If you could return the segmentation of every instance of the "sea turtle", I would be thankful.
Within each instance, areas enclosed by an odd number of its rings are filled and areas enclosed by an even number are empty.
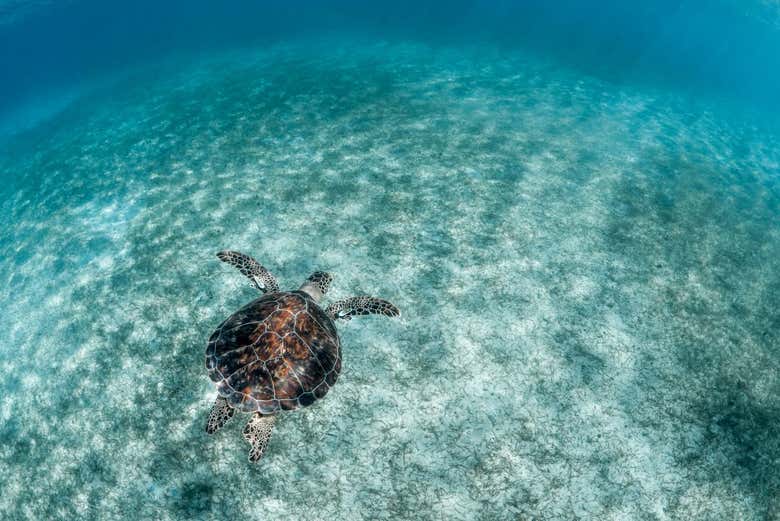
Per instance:
[[[205,363],[210,379],[216,384],[218,395],[208,417],[206,431],[211,435],[218,430],[238,411],[253,414],[243,430],[243,436],[251,445],[249,460],[256,463],[262,456],[269,441],[276,415],[280,412],[307,406],[324,397],[337,380],[341,367],[341,349],[339,337],[333,321],[337,319],[348,320],[357,315],[380,314],[391,317],[399,316],[399,310],[388,301],[368,296],[353,297],[337,301],[323,309],[319,302],[328,290],[333,277],[327,273],[317,270],[296,291],[281,291],[274,276],[250,256],[234,251],[222,251],[217,254],[219,259],[236,267],[264,295],[247,304],[223,321],[211,335],[206,350]]]

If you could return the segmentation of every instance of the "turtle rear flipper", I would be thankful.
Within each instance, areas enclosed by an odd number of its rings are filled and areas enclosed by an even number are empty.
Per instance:
[[[243,436],[252,446],[249,453],[249,462],[257,462],[262,457],[270,439],[275,419],[275,415],[262,415],[256,412],[246,425],[243,431]]]
[[[327,307],[326,311],[333,319],[339,319],[350,320],[353,316],[375,314],[379,314],[391,317],[396,317],[400,315],[400,310],[394,305],[388,301],[379,298],[367,296],[357,296],[337,301]]]
[[[228,404],[227,400],[224,397],[218,396],[209,414],[206,426],[206,432],[209,434],[213,434],[219,430],[235,413],[235,409]]]
[[[217,253],[217,257],[222,261],[227,263],[237,268],[240,272],[251,280],[254,287],[263,292],[269,292],[274,293],[279,291],[278,283],[276,279],[266,268],[261,265],[253,258],[245,254],[235,251],[225,250]]]

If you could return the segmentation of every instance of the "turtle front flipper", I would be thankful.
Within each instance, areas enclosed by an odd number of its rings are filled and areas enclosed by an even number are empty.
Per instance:
[[[235,251],[225,250],[217,253],[217,257],[222,261],[227,263],[237,268],[240,272],[251,280],[254,287],[263,292],[269,292],[274,293],[279,291],[278,283],[276,279],[266,268],[261,265],[253,258],[245,254]]]
[[[391,317],[396,317],[400,315],[400,311],[396,306],[389,302],[379,298],[367,296],[358,296],[336,301],[326,308],[326,312],[334,319],[350,320],[354,316],[360,315],[379,314]]]
[[[275,419],[275,415],[262,415],[256,412],[246,425],[243,431],[244,438],[252,445],[249,454],[249,462],[257,462],[262,457],[270,439]]]
[[[235,413],[235,409],[228,404],[227,400],[223,397],[219,396],[212,407],[207,420],[206,431],[209,434],[213,434],[219,430]]]

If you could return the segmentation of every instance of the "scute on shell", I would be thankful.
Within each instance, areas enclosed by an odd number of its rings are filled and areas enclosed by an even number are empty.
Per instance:
[[[304,292],[296,291],[267,294],[246,305],[225,320],[210,337],[206,352],[206,367],[221,396],[225,396],[233,407],[245,412],[259,412],[266,414],[307,406],[324,396],[337,379],[341,368],[341,353],[338,335],[330,317]]]

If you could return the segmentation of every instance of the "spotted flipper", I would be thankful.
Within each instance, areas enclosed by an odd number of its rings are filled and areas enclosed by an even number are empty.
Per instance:
[[[373,314],[379,314],[391,317],[396,317],[400,315],[399,309],[391,303],[385,300],[374,297],[366,296],[360,296],[344,299],[336,302],[327,307],[326,312],[335,319],[339,319],[350,320],[353,316]]]
[[[225,250],[217,253],[217,257],[222,261],[227,263],[237,268],[240,272],[251,280],[254,287],[263,292],[269,292],[274,293],[279,291],[278,283],[276,279],[270,272],[251,257],[240,252]]]
[[[219,396],[212,407],[207,420],[206,431],[209,434],[213,434],[219,430],[235,413],[235,409],[228,404],[227,400],[223,397]]]
[[[273,426],[275,422],[275,416],[271,415],[262,415],[256,412],[246,425],[243,431],[244,438],[252,445],[249,454],[249,461],[254,463],[260,460],[267,446],[271,436]]]

